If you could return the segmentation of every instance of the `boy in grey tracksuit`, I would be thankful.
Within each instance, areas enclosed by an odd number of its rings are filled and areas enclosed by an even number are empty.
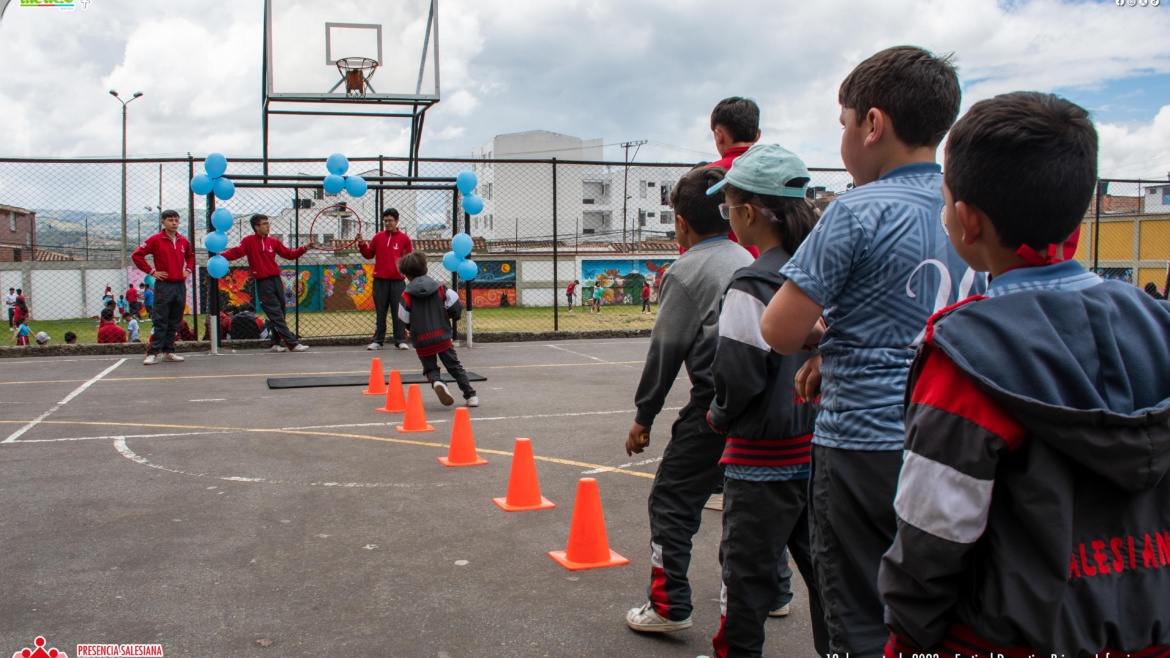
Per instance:
[[[687,250],[668,270],[661,287],[659,312],[651,337],[651,341],[635,400],[637,415],[626,441],[627,454],[641,453],[648,444],[651,427],[681,367],[685,364],[691,384],[691,397],[673,425],[649,498],[652,571],[647,603],[626,613],[626,620],[631,629],[644,632],[669,632],[691,627],[691,591],[687,577],[693,537],[699,529],[703,505],[722,477],[718,463],[723,450],[723,438],[714,433],[703,418],[715,394],[711,368],[717,346],[720,299],[735,271],[752,263],[752,255],[726,237],[731,225],[719,215],[719,197],[706,195],[707,190],[723,179],[724,173],[720,168],[694,169],[682,178],[671,193],[677,240]]]

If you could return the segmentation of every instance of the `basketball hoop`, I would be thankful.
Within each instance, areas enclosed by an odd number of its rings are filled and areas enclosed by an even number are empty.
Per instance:
[[[319,218],[326,217],[325,222],[335,221],[339,227],[338,233],[344,235],[346,227],[350,220],[356,220],[357,227],[353,239],[348,242],[342,243],[334,239],[331,245],[318,245],[318,249],[326,251],[343,251],[352,248],[357,242],[357,235],[361,233],[362,221],[360,217],[353,209],[348,207],[346,203],[342,202],[322,208],[314,217],[310,225],[309,232],[310,236],[316,235],[316,228]]]
[[[351,98],[365,98],[367,87],[376,93],[370,82],[379,64],[376,60],[363,57],[347,57],[336,60],[336,66],[343,79],[339,83],[344,81],[346,88],[346,97]]]

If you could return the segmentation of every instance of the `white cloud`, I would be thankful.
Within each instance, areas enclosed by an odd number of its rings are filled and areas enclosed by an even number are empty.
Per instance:
[[[750,96],[762,104],[764,138],[794,147],[812,166],[839,166],[836,92],[841,79],[862,59],[884,47],[908,42],[955,55],[964,85],[964,109],[981,98],[1016,89],[1062,90],[1076,101],[1076,90],[1096,91],[1115,81],[1170,72],[1170,12],[1096,2],[1044,0],[1004,3],[993,0],[894,0],[862,9],[856,2],[787,3],[747,0],[717,10],[698,0],[571,0],[517,4],[512,0],[444,0],[440,5],[442,101],[428,113],[422,144],[423,156],[463,156],[495,134],[540,129],[586,137],[602,136],[607,144],[648,138],[638,160],[696,161],[715,157],[706,120],[713,103],[729,95]],[[10,156],[116,155],[120,149],[120,108],[105,92],[112,85],[125,95],[139,89],[147,94],[129,109],[129,150],[132,155],[221,152],[255,157],[261,150],[260,70],[262,17],[259,3],[161,3],[146,11],[133,0],[92,0],[89,10],[56,13],[11,6],[0,29],[0,148]],[[404,155],[409,143],[408,122],[392,119],[272,116],[269,124],[272,156],[322,156],[329,153]],[[1113,120],[1101,106],[1102,173],[1160,174],[1166,170],[1170,93],[1164,86],[1141,89],[1146,115]],[[317,31],[316,23],[294,12],[307,11],[309,0],[283,0],[284,18]],[[386,30],[403,44],[422,29],[418,15]],[[387,66],[374,81],[400,85]],[[349,7],[359,0],[338,0],[316,6]],[[304,55],[316,65],[321,53],[306,45]],[[607,157],[620,159],[621,150],[610,146]],[[417,63],[400,75],[417,77]]]

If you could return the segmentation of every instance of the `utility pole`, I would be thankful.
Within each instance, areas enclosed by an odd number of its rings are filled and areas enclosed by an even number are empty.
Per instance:
[[[646,144],[648,140],[639,140],[623,143],[620,145],[625,151],[625,165],[623,191],[623,246],[627,243],[627,211],[629,195],[628,194],[628,174],[630,158],[629,155],[629,149],[634,146],[635,150],[635,159],[640,146]]]

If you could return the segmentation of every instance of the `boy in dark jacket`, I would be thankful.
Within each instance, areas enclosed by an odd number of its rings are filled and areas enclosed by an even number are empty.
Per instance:
[[[405,324],[424,369],[424,375],[444,405],[450,406],[454,400],[447,387],[442,381],[437,361],[440,359],[463,393],[467,407],[479,407],[479,402],[453,347],[451,320],[459,319],[463,308],[455,291],[447,289],[429,276],[425,253],[413,252],[400,257],[398,268],[408,281],[398,309],[398,316]]]
[[[1087,111],[1054,95],[1020,91],[979,102],[951,130],[946,148],[943,224],[956,251],[973,268],[993,274],[986,293],[932,316],[912,367],[907,389],[905,455],[896,494],[897,536],[882,562],[879,579],[891,635],[885,655],[931,652],[960,655],[1161,656],[1170,653],[1170,480],[1165,476],[1170,464],[1170,305],[1150,298],[1135,286],[1103,280],[1064,257],[1066,243],[1078,228],[1095,190],[1098,141]]]
[[[735,272],[721,302],[718,344],[712,369],[716,392],[706,418],[716,432],[727,437],[720,463],[724,471],[723,537],[720,548],[723,573],[721,628],[713,641],[715,658],[761,657],[767,620],[780,595],[776,573],[786,559],[783,553],[787,544],[809,589],[809,610],[817,653],[829,654],[824,618],[812,569],[809,540],[807,494],[816,406],[812,401],[798,398],[794,390],[794,377],[811,356],[807,353],[784,356],[770,350],[762,337],[759,324],[767,304],[787,279],[779,272],[816,224],[816,214],[804,195],[811,176],[798,156],[774,144],[756,144],[740,157],[722,182],[712,188],[711,193],[722,191],[725,201],[720,208],[743,247],[757,247],[761,255],[754,263]]]

